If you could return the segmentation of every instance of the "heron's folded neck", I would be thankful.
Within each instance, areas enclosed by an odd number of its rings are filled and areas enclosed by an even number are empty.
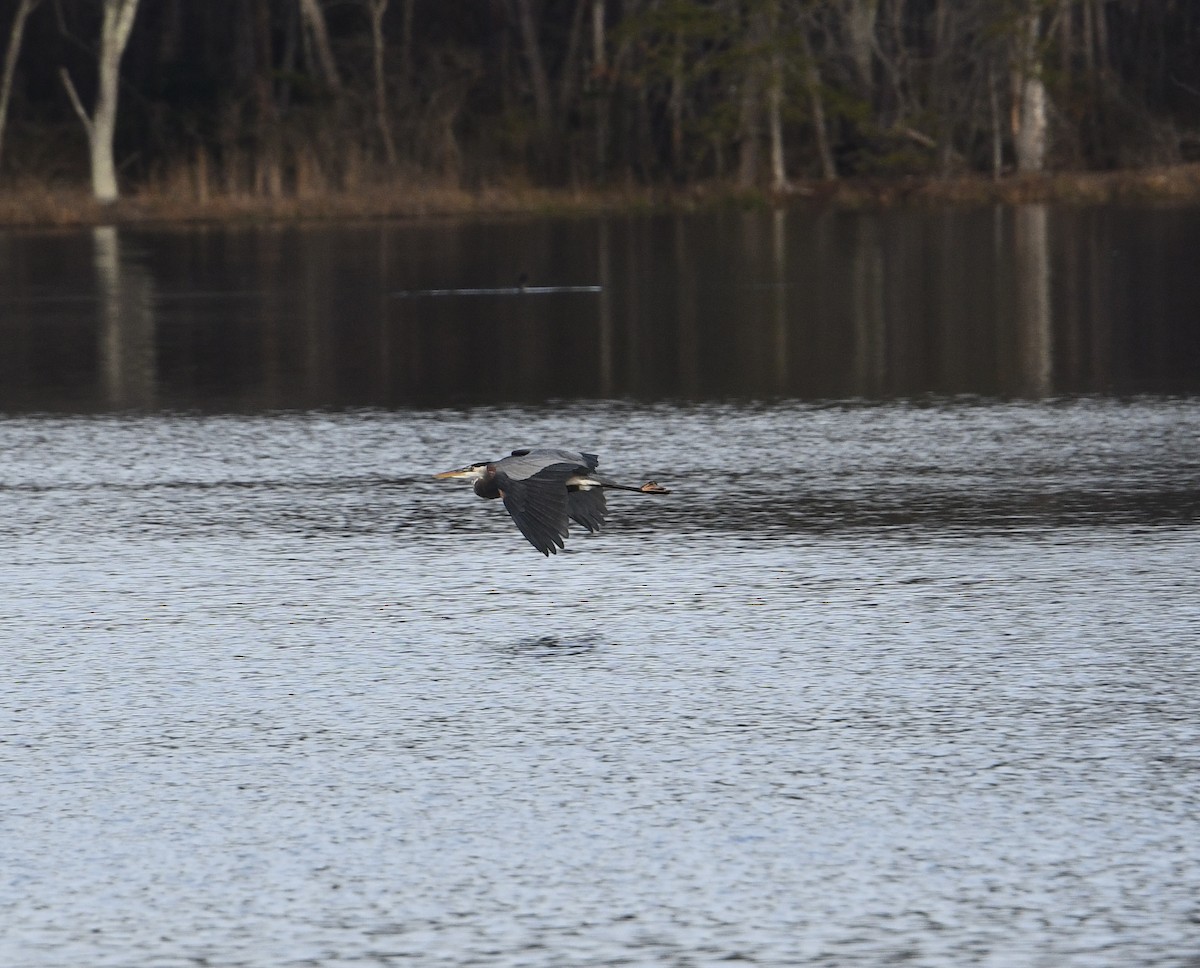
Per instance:
[[[489,499],[495,499],[501,497],[500,490],[496,478],[494,468],[489,465],[486,473],[482,476],[475,480],[473,487],[474,491],[480,498]]]

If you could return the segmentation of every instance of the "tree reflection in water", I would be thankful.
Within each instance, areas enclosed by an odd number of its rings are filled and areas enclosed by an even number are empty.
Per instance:
[[[1200,245],[1200,224],[1177,210],[1056,209],[1035,205],[974,211],[782,212],[483,222],[393,222],[354,226],[154,229],[103,227],[85,232],[9,236],[0,248],[6,291],[0,298],[0,407],[6,410],[234,409],[449,406],[622,398],[649,400],[883,399],[956,394],[1037,398],[1064,394],[1197,392],[1200,375],[1186,363],[1200,352],[1200,295],[1189,258]]]

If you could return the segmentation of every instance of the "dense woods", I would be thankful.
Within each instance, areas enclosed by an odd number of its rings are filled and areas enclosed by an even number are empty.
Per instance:
[[[6,0],[0,7],[4,62],[0,90],[0,191],[20,184],[91,184],[97,199],[115,198],[116,185],[106,182],[105,139],[119,187],[204,200],[219,195],[285,197],[364,191],[382,183],[423,181],[463,187],[522,185],[590,187],[723,181],[736,186],[784,191],[798,179],[1120,168],[1200,160],[1200,5],[1192,0],[140,0]]]

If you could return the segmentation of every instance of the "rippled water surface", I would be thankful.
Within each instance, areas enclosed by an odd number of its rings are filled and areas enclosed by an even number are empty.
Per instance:
[[[796,965],[1195,966],[1200,958],[1200,401],[1164,398],[1054,402],[732,406],[714,404],[244,415],[13,415],[0,422],[0,631],[6,673],[0,695],[0,962],[7,966],[340,965]],[[597,450],[611,475],[670,484],[672,495],[614,494],[605,532],[573,535],[564,554],[545,560],[525,543],[499,505],[429,475],[527,443],[565,443]]]

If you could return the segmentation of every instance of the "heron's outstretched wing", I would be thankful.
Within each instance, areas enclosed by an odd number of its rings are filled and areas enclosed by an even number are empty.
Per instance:
[[[537,550],[548,556],[564,546],[563,539],[569,535],[567,491],[565,481],[575,465],[566,464],[550,466],[525,479],[512,478],[505,474],[497,474],[497,482],[505,507],[522,533]]]
[[[513,474],[522,468],[528,468],[530,473],[555,463],[568,463],[580,465],[590,472],[597,468],[599,461],[598,455],[550,448],[523,448],[512,451],[510,458],[504,458],[505,464],[514,468],[508,473]],[[511,458],[522,458],[522,460],[512,460]]]
[[[607,512],[605,495],[603,489],[598,487],[585,489],[579,488],[567,490],[567,503],[569,517],[577,522],[591,532],[598,532],[604,523]]]

